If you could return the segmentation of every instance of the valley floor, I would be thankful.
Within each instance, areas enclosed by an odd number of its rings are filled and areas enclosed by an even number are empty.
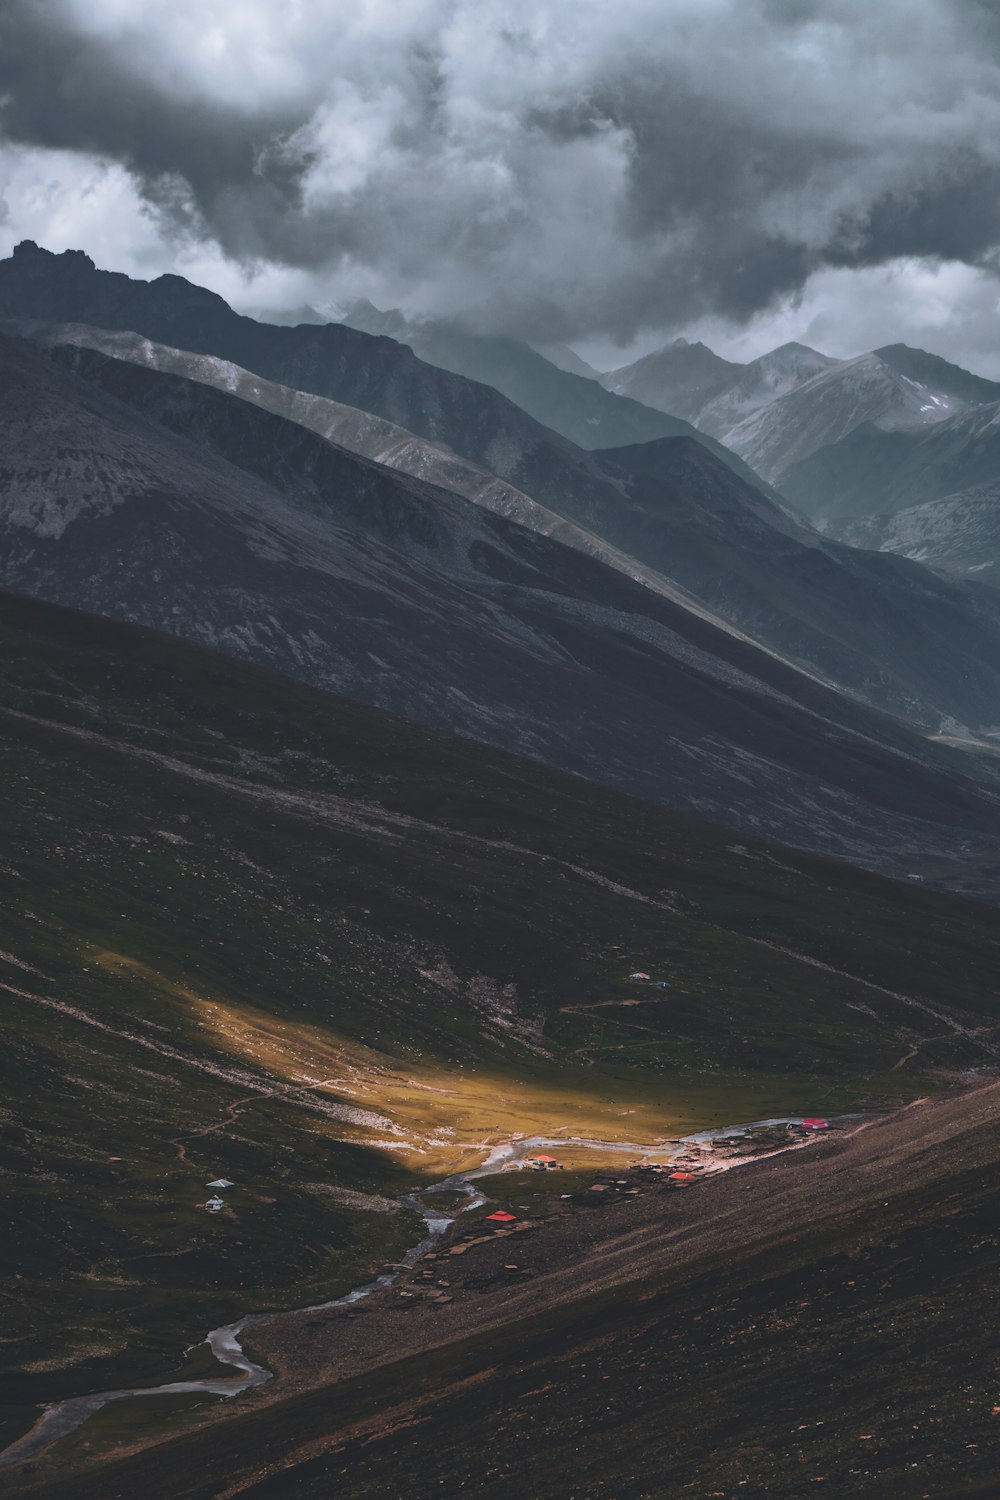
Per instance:
[[[743,1163],[677,1193],[655,1179],[617,1172],[640,1193],[587,1194],[594,1171],[495,1176],[486,1186],[492,1200],[516,1214],[508,1232],[482,1237],[469,1216],[453,1234],[480,1241],[452,1255],[446,1242],[417,1270],[415,1283],[382,1292],[360,1308],[282,1317],[254,1328],[253,1350],[280,1378],[228,1407],[203,1407],[185,1420],[211,1424],[130,1456],[122,1432],[88,1473],[60,1477],[89,1456],[84,1438],[20,1470],[18,1487],[56,1500],[110,1500],[142,1493],[149,1500],[306,1500],[337,1497],[529,1494],[535,1500],[678,1496],[795,1497],[805,1494],[942,1497],[990,1492],[1000,1423],[994,1273],[1000,1233],[1000,1083],[993,1081],[812,1138],[804,1148]]]

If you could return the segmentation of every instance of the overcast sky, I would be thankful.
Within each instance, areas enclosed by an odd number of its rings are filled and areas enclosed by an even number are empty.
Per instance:
[[[0,254],[27,237],[52,249],[85,248],[100,265],[148,277],[170,269],[213,287],[246,311],[311,304],[328,311],[361,294],[414,315],[454,316],[475,329],[572,342],[608,367],[680,333],[743,359],[794,336],[841,355],[902,338],[1000,378],[1000,5],[994,0],[34,0],[1,0],[0,18]]]

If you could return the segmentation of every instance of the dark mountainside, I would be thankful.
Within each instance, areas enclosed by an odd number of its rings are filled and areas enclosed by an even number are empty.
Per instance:
[[[74,348],[43,357],[27,345],[6,341],[5,582],[23,592],[168,630],[431,724],[465,733],[656,800],[895,872],[958,878],[991,891],[1000,822],[994,767],[928,742],[590,558],[447,493],[347,453],[305,429],[213,389]]]
[[[49,347],[62,344],[94,349],[111,357],[187,378],[223,390],[320,434],[341,447],[474,501],[483,507],[610,563],[633,579],[638,577],[674,599],[679,591],[664,578],[632,557],[620,554],[608,542],[544,506],[489,471],[382,418],[332,400],[269,381],[227,361],[174,348],[130,332],[116,332],[78,324],[47,325],[27,320],[6,320],[6,330]]]
[[[686,439],[671,439],[588,456],[536,492],[556,497],[553,510],[483,470],[391,424],[352,408],[268,382],[223,360],[171,349],[134,334],[111,333],[78,325],[21,324],[25,332],[47,344],[64,340],[212,384],[302,423],[345,446],[449,489],[661,587],[672,584],[780,655],[864,700],[935,731],[942,725],[992,729],[1000,722],[1000,631],[994,597],[948,585],[928,572],[823,541],[783,507]]]
[[[6,1303],[2,1418],[8,1441],[30,1426],[37,1403],[112,1385],[197,1373],[204,1354],[179,1352],[212,1325],[248,1308],[292,1306],[345,1290],[415,1239],[410,1215],[385,1211],[385,1198],[526,1127],[634,1140],[678,1129],[819,1107],[829,1112],[903,1100],[997,1057],[997,932],[992,908],[750,839],[283,679],[169,637],[4,594],[0,599],[0,705],[6,838],[0,952],[5,1018],[3,1135],[13,1233],[0,1246]],[[157,1431],[158,1414],[142,1401],[68,1440],[71,1466]],[[179,1456],[136,1493],[192,1495],[212,1468]],[[282,1407],[242,1443],[242,1466],[289,1441]],[[238,1184],[226,1215],[204,1215],[205,1182],[220,1173]],[[64,1462],[57,1452],[4,1477],[34,1486]],[[670,992],[638,991],[625,977],[635,966],[671,976]],[[649,1304],[607,1279],[613,1317]],[[533,1361],[535,1331],[521,1327],[516,1339]],[[313,1417],[295,1408],[293,1426],[306,1435]],[[565,1336],[580,1339],[579,1313],[570,1312]],[[877,1177],[879,1200],[902,1191]],[[238,1418],[242,1402],[206,1411]],[[432,1354],[428,1378],[447,1391]]]
[[[697,445],[683,439],[668,439],[594,455],[623,489],[628,503],[588,523],[618,547],[675,580],[719,615],[777,653],[834,684],[900,715],[939,727],[929,706],[957,721],[995,727],[1000,684],[1000,608],[991,590],[938,577],[931,569],[822,538],[739,479]]]

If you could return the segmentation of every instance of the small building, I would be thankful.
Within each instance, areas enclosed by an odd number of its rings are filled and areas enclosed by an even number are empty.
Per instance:
[[[487,1216],[487,1221],[500,1222],[515,1222],[516,1216],[504,1210],[499,1210]]]
[[[561,1165],[555,1158],[550,1155],[542,1154],[537,1154],[526,1159],[526,1165],[536,1170],[545,1170],[558,1169]]]
[[[231,1180],[220,1178],[209,1182],[205,1185],[211,1189],[222,1191],[233,1188],[235,1185]]]
[[[829,1129],[829,1122],[825,1119],[814,1117],[802,1118],[801,1125],[803,1129],[814,1131]]]
[[[649,981],[651,977],[650,974],[642,971],[635,971],[628,976],[629,980],[633,981],[642,982]]]
[[[222,1211],[225,1206],[224,1200],[218,1196],[214,1196],[207,1201],[203,1206],[207,1211],[215,1213]]]

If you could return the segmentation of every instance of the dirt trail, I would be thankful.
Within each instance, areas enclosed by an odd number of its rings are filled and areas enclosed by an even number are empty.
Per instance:
[[[218,1121],[170,1139],[166,1142],[177,1151],[179,1161],[186,1166],[190,1164],[185,1143],[222,1131],[235,1124],[238,1118],[249,1108],[272,1099],[291,1099],[300,1094],[322,1089],[330,1089],[342,1087],[342,1080],[330,1078],[303,1085],[287,1085],[268,1091],[260,1091],[228,1104]]]

